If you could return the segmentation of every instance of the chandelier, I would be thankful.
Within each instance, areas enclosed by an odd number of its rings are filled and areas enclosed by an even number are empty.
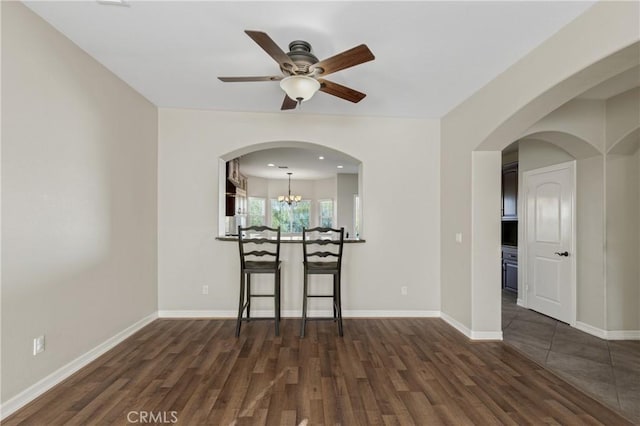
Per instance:
[[[291,192],[291,178],[292,172],[286,172],[289,177],[288,190],[288,194],[286,195],[282,195],[278,196],[278,200],[279,202],[288,204],[290,206],[299,202],[303,199],[301,195],[292,195]]]

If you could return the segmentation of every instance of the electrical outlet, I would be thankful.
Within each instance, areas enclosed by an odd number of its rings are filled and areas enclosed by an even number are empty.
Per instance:
[[[45,336],[43,335],[33,339],[33,355],[35,356],[45,350]]]
[[[402,286],[401,289],[401,295],[406,296],[408,295],[408,287],[406,286]]]
[[[202,288],[202,294],[204,295],[208,295],[209,293],[209,286],[207,285],[203,285]]]
[[[458,243],[462,243],[462,233],[460,232],[455,234],[455,241]]]

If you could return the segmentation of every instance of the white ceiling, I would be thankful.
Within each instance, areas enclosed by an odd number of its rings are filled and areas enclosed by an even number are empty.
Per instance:
[[[317,95],[298,110],[281,112],[285,114],[326,114],[439,118],[510,66],[592,5],[595,1],[467,1],[290,2],[128,1],[128,7],[105,5],[92,1],[29,1],[25,4],[157,106],[217,110],[278,112],[284,95],[276,82],[221,83],[216,76],[279,75],[278,65],[244,33],[245,29],[266,31],[285,52],[290,41],[300,39],[310,42],[317,57],[323,59],[362,43],[367,44],[377,58],[373,61],[333,74],[328,79],[366,93],[367,97],[357,105],[323,93]]]
[[[358,173],[359,162],[352,158],[336,151],[328,149],[293,148],[272,148],[267,150],[255,151],[240,157],[240,171],[247,176],[254,176],[272,179],[288,179],[287,172],[293,172],[292,179],[311,179],[311,180],[328,178],[334,176],[338,173]],[[274,164],[273,168],[267,165]]]

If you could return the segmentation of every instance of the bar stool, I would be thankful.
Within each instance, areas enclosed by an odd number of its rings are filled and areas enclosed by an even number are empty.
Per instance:
[[[273,319],[275,323],[275,335],[279,336],[280,309],[281,263],[279,258],[280,250],[280,228],[272,228],[264,226],[256,226],[244,227],[238,226],[238,236],[241,270],[239,307],[236,328],[236,337],[239,337],[242,321]],[[267,317],[251,318],[250,314],[251,302],[251,297],[274,297],[274,317]],[[253,294],[251,290],[251,274],[274,274],[274,289],[273,294]],[[246,316],[243,315],[246,309]]]
[[[301,338],[305,335],[306,322],[310,320],[332,320],[337,322],[339,335],[343,336],[342,312],[341,307],[341,267],[344,237],[344,228],[337,229],[320,227],[308,229],[304,228],[302,233],[303,241],[304,284],[303,295],[303,305],[301,331]],[[333,317],[307,317],[307,300],[309,298],[332,298],[333,306]],[[333,290],[331,294],[308,294],[308,275],[333,275]]]

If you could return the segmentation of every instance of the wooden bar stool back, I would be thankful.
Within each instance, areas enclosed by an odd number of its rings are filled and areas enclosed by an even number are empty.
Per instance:
[[[275,323],[275,335],[279,336],[281,281],[280,240],[280,228],[272,228],[264,226],[256,226],[244,227],[238,226],[238,236],[241,272],[239,305],[236,329],[236,337],[239,337],[242,321],[273,319]],[[274,317],[263,317],[251,318],[251,301],[252,297],[274,297]],[[253,294],[251,287],[251,274],[274,274],[274,289],[272,294]]]
[[[305,335],[306,322],[310,320],[332,320],[337,322],[339,335],[343,336],[342,312],[341,307],[341,270],[344,236],[344,228],[337,229],[320,227],[307,229],[303,227],[303,256],[304,272],[303,305],[301,331],[301,338]],[[333,317],[307,317],[307,298],[332,298],[333,312]],[[309,275],[321,275],[333,275],[333,290],[331,294],[309,294],[308,279]]]

